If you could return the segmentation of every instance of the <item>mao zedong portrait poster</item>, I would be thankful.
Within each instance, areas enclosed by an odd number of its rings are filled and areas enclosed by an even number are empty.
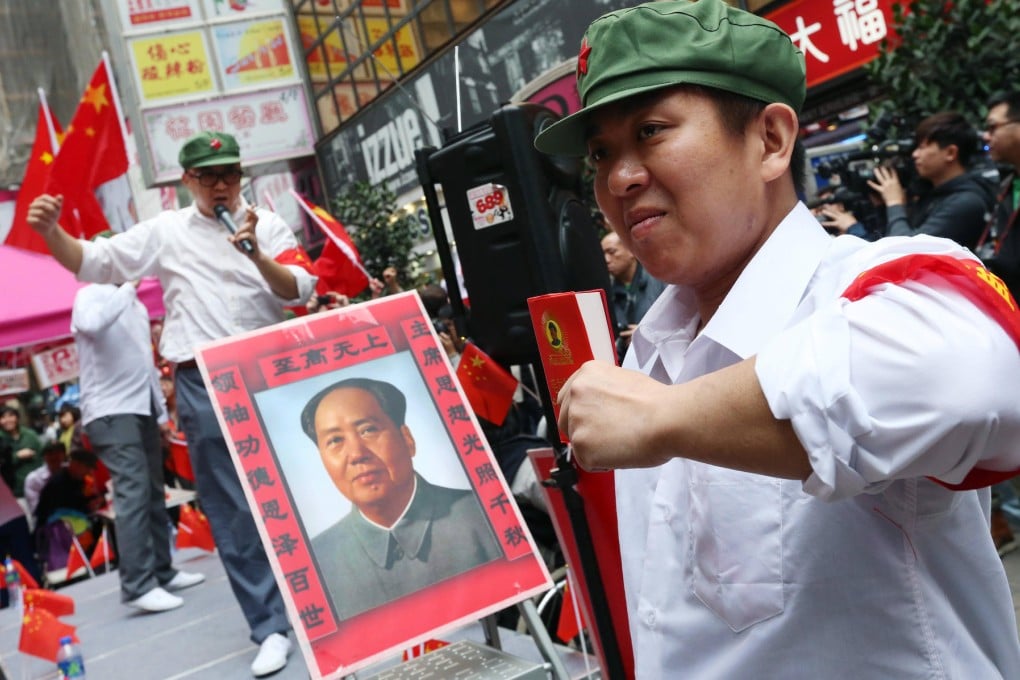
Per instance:
[[[199,363],[288,608],[290,618],[313,678],[342,677],[456,626],[470,622],[548,589],[549,575],[415,292],[410,292],[291,321],[203,346],[198,353]]]

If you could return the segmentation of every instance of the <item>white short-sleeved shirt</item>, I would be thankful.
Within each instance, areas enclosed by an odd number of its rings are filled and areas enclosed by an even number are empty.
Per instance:
[[[229,233],[215,218],[204,216],[193,205],[180,210],[165,211],[113,238],[84,243],[83,263],[77,275],[80,280],[104,283],[128,281],[145,276],[158,276],[162,286],[167,313],[160,345],[160,354],[169,361],[178,362],[193,359],[196,345],[263,327],[284,320],[284,305],[303,304],[312,294],[316,278],[298,266],[287,265],[296,277],[299,297],[291,300],[283,300],[275,295],[254,264],[228,241]],[[299,244],[280,216],[258,207],[256,233],[260,249],[274,258]],[[235,224],[243,221],[247,205],[242,198],[240,209],[233,216]]]
[[[617,471],[616,484],[624,578],[638,678],[1020,678],[1020,646],[1009,585],[988,530],[988,490],[952,492],[927,479],[927,475],[957,483],[975,463],[997,470],[1020,466],[1020,352],[1005,332],[958,293],[937,281],[884,285],[856,303],[839,298],[859,272],[913,251],[971,256],[951,241],[926,237],[886,238],[871,245],[854,237],[830,238],[799,203],[755,256],[701,334],[695,336],[699,320],[691,291],[670,285],[641,322],[624,363],[665,383],[681,383],[755,355],[758,378],[775,417],[791,420],[814,471],[805,483],[738,472],[678,458],[654,469]]]
[[[135,286],[129,283],[118,286],[110,284],[91,284],[78,290],[73,304],[71,328],[79,354],[82,426],[104,416],[132,414],[154,416],[161,422],[166,420],[165,399],[159,385],[159,376],[153,360],[148,312],[138,297]]]

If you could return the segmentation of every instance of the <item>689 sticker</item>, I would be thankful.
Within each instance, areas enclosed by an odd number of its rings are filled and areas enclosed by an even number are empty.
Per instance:
[[[468,190],[467,197],[475,229],[481,229],[513,220],[513,213],[507,188],[496,184],[488,183]]]

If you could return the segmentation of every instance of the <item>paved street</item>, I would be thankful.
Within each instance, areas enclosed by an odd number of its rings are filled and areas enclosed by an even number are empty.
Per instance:
[[[207,582],[183,592],[186,602],[180,609],[158,615],[144,615],[125,608],[118,603],[118,582],[115,574],[107,574],[75,584],[60,591],[76,598],[77,610],[67,621],[78,626],[90,677],[97,679],[130,677],[139,680],[243,680],[250,677],[248,667],[256,649],[247,639],[244,621],[233,599],[218,557],[194,549],[178,552],[177,561],[182,568],[207,574]],[[20,623],[10,610],[0,610],[0,670],[13,680],[48,680],[54,676],[52,664],[17,653]],[[536,663],[540,658],[528,639],[505,630],[502,636],[505,650]],[[1014,604],[1020,619],[1020,549],[1007,555],[1003,560],[1014,594]],[[274,680],[298,680],[310,677],[300,653],[296,651],[285,671],[273,676]],[[571,677],[582,679],[587,673],[580,655],[561,649]],[[451,635],[448,639],[481,639],[481,629],[475,624]],[[384,664],[359,675],[366,678],[390,664]]]
[[[247,639],[247,627],[227,581],[218,556],[192,548],[177,552],[175,563],[181,569],[205,573],[206,582],[181,592],[185,606],[159,614],[146,614],[128,609],[119,603],[119,583],[116,573],[103,574],[68,586],[58,591],[75,598],[76,612],[64,620],[76,626],[82,645],[89,679],[96,680],[224,680],[250,680],[249,666],[258,648]],[[17,652],[21,622],[11,609],[0,610],[0,680],[51,680],[55,675],[55,664]],[[538,665],[543,660],[530,637],[500,628],[500,639],[505,652]],[[572,650],[556,647],[571,680],[587,677],[595,662]],[[272,676],[273,680],[304,680],[311,676],[300,651],[296,648],[286,669]],[[460,640],[484,641],[484,633],[480,624],[472,623],[444,634],[441,639],[453,642]],[[399,663],[400,653],[356,674],[364,680]]]

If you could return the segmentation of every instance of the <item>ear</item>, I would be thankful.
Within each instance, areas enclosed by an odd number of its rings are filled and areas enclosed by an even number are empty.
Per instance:
[[[401,426],[400,430],[402,435],[409,450],[410,457],[414,458],[416,451],[416,444],[412,434],[408,426],[406,424]]]
[[[773,103],[766,106],[759,117],[759,132],[763,146],[763,153],[761,161],[761,176],[764,182],[770,182],[783,176],[789,170],[792,153],[799,134],[799,125],[796,113],[787,104]]]
[[[948,162],[953,163],[959,161],[959,149],[958,145],[954,144],[950,144],[942,148],[942,150]]]

